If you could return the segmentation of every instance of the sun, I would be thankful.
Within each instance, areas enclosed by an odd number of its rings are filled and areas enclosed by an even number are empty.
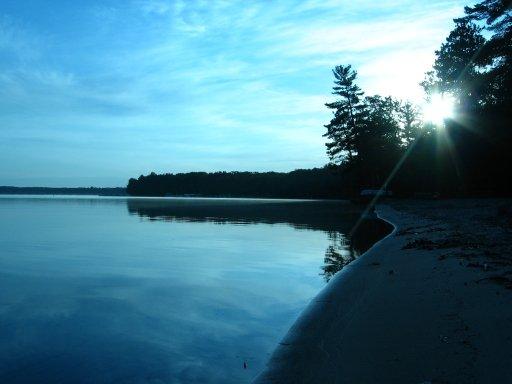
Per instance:
[[[445,120],[452,118],[454,114],[455,100],[452,95],[435,94],[431,96],[430,102],[426,103],[423,109],[424,120],[437,126],[441,126],[444,125]]]

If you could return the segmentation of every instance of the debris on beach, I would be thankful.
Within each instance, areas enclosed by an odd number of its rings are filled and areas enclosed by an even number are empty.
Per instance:
[[[457,248],[461,248],[465,250],[473,249],[477,249],[481,247],[480,243],[466,239],[462,236],[456,234],[449,237],[435,241],[424,238],[421,238],[410,241],[403,246],[402,249],[418,249],[431,250],[438,249]]]
[[[416,239],[407,243],[407,244],[402,247],[402,249],[421,249],[430,250],[434,249],[434,247],[435,243],[432,241],[427,239],[421,238],[420,239]]]
[[[499,275],[495,275],[483,278],[476,281],[476,283],[479,283],[485,281],[489,281],[495,283],[504,287],[507,289],[512,289],[512,279],[506,276],[508,274],[506,273]]]

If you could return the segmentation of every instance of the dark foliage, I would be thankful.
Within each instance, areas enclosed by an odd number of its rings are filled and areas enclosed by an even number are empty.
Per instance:
[[[450,95],[455,101],[455,115],[439,126],[422,122],[418,109],[410,103],[402,103],[389,97],[365,96],[356,83],[357,73],[349,66],[337,66],[333,71],[335,77],[333,91],[340,99],[325,105],[335,113],[327,127],[327,153],[333,163],[342,165],[356,183],[355,189],[384,187],[403,195],[438,192],[444,195],[509,195],[512,161],[512,91],[512,24],[511,1],[487,0],[465,9],[466,16],[455,20],[455,26],[436,54],[435,64],[422,83],[428,100],[437,94]],[[487,30],[487,40],[483,34],[483,30]]]
[[[436,144],[445,154],[441,161],[433,157],[440,165],[450,170],[444,173],[443,188],[457,193],[493,195],[500,194],[509,194],[512,159],[511,153],[512,137],[512,14],[510,1],[496,0],[487,0],[465,9],[466,16],[455,20],[455,27],[436,54],[436,60],[429,80],[423,84],[427,94],[437,89],[450,94],[457,100],[456,118],[448,122],[442,140]],[[489,34],[487,39],[481,34],[484,28]],[[484,27],[477,26],[484,22]]]
[[[146,176],[141,176],[137,179],[130,179],[127,188],[128,194],[136,196],[198,196],[221,197],[255,197],[278,198],[341,198],[347,196],[350,192],[347,186],[343,183],[341,173],[331,167],[296,170],[288,173],[270,172],[261,173],[257,172],[217,172],[213,173],[197,172],[158,175],[154,173]]]
[[[326,125],[327,131],[324,136],[328,138],[327,147],[327,153],[332,163],[341,166],[348,181],[352,182],[355,191],[365,187],[378,188],[385,185],[391,172],[411,143],[415,140],[417,135],[415,131],[420,127],[419,112],[411,103],[403,103],[391,97],[383,97],[378,95],[366,96],[356,84],[357,74],[350,66],[337,66],[333,71],[335,78],[333,92],[339,99],[325,105],[334,111],[330,123]]]
[[[398,195],[430,194],[452,195],[510,195],[510,176],[512,172],[512,21],[511,0],[485,0],[465,9],[465,16],[455,20],[454,28],[437,51],[434,65],[422,83],[427,99],[432,99],[436,94],[449,95],[455,100],[455,116],[439,125],[424,123],[419,108],[410,103],[378,95],[366,96],[357,83],[357,72],[349,65],[338,65],[333,70],[334,79],[333,94],[338,99],[325,105],[333,111],[333,117],[326,126],[327,152],[332,164],[322,169],[299,170],[288,173],[275,173],[229,172],[150,175],[129,180],[128,194],[157,196],[174,195],[303,198],[341,198],[355,195],[363,188],[384,188],[393,190]]]

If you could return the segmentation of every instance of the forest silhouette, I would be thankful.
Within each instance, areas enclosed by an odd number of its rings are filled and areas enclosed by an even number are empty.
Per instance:
[[[335,101],[325,104],[334,114],[326,126],[327,151],[330,161],[325,167],[286,173],[270,172],[200,172],[141,176],[137,179],[130,179],[127,188],[128,194],[153,196],[182,195],[249,197],[324,198],[344,198],[356,195],[363,189],[389,189],[399,196],[425,195],[458,196],[485,196],[508,195],[512,160],[512,131],[510,125],[512,114],[512,14],[509,1],[485,0],[472,7],[465,7],[465,14],[454,20],[454,27],[442,45],[435,53],[435,62],[422,83],[426,100],[430,101],[439,96],[453,98],[454,114],[438,123],[426,120],[418,106],[398,100],[390,96],[368,95],[357,85],[357,72],[349,65],[339,65],[333,68]]]

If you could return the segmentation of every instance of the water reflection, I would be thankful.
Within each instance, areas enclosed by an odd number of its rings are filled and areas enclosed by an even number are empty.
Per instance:
[[[321,267],[323,271],[321,274],[327,282],[339,271],[356,258],[356,253],[345,235],[332,231],[327,234],[331,243],[327,248],[325,252],[324,265]]]
[[[361,207],[353,205],[345,201],[285,200],[247,199],[132,199],[127,201],[127,207],[130,214],[135,214],[142,218],[153,220],[195,222],[210,222],[218,224],[253,224],[257,223],[276,224],[287,224],[299,229],[321,230],[327,233],[330,243],[325,252],[324,263],[321,274],[327,282],[341,269],[370,248],[373,244],[391,231],[390,225],[378,219],[371,219],[363,220],[354,232],[354,225],[361,216]]]
[[[392,226],[378,219],[368,219],[361,222],[353,232],[352,230],[350,237],[342,233],[335,231],[329,231],[328,236],[330,243],[326,250],[324,260],[324,265],[321,267],[323,271],[321,274],[327,282],[338,272],[355,259],[368,250],[371,246],[392,231]]]
[[[81,198],[18,198],[0,198],[0,351],[0,382],[11,383],[238,383],[249,383],[264,365],[270,353],[307,303],[336,271],[364,250],[367,239],[346,236],[359,216],[359,210],[344,202],[257,200]]]
[[[296,228],[329,231],[335,230],[341,232],[348,233],[360,215],[360,209],[347,202],[341,201],[288,200],[244,199],[177,199],[127,199],[127,207],[129,212],[138,216],[154,220],[174,221],[226,223],[231,224],[252,224],[256,223],[275,224],[288,224]]]

